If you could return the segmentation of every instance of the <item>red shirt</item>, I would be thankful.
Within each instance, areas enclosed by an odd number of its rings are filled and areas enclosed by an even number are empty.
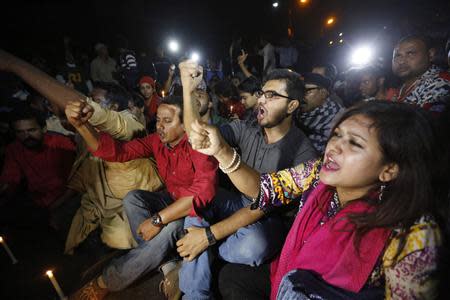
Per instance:
[[[4,167],[0,178],[0,182],[9,184],[10,191],[15,189],[20,183],[22,179],[26,180],[27,186],[32,198],[36,204],[42,207],[48,207],[66,191],[66,182],[75,158],[75,145],[71,139],[65,136],[59,134],[45,133],[42,149],[32,150],[27,148],[18,140],[7,146],[6,150]]]
[[[101,134],[99,141],[99,148],[92,154],[107,161],[123,162],[152,155],[155,157],[159,174],[163,180],[169,193],[175,201],[182,197],[193,196],[193,208],[190,213],[190,216],[196,216],[201,215],[201,210],[207,206],[212,200],[216,191],[217,180],[216,173],[218,164],[214,158],[205,155],[193,150],[187,140],[186,135],[173,149],[163,144],[157,134],[152,134],[140,139],[135,139],[128,142],[123,142],[117,141],[107,134]]]

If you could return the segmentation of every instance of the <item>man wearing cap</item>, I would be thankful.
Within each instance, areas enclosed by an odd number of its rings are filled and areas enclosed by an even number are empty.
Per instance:
[[[298,117],[298,125],[306,132],[314,147],[318,152],[323,153],[332,127],[334,118],[343,108],[340,104],[330,99],[331,80],[319,74],[313,73],[304,73],[305,95],[304,97],[305,103],[300,109]]]
[[[155,81],[152,77],[148,76],[143,76],[139,82],[139,89],[141,94],[144,98],[144,112],[146,120],[147,126],[147,130],[151,133],[155,131],[156,118],[156,114],[158,106],[161,100],[156,92]]]
[[[110,57],[106,45],[101,43],[97,43],[94,48],[98,55],[91,63],[91,79],[94,81],[117,83],[117,81],[113,77],[113,73],[116,72],[116,61]]]

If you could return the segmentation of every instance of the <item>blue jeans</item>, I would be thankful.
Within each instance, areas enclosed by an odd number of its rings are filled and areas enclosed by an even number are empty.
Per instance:
[[[149,241],[145,241],[141,237],[137,235],[137,230],[140,224],[145,220],[151,217],[151,215],[163,209],[174,202],[167,193],[157,192],[151,192],[140,190],[135,190],[128,193],[123,201],[124,208],[128,218],[133,235],[137,242],[138,246],[119,258],[113,260],[103,271],[102,277],[109,291],[116,291],[124,289],[141,276],[157,268],[171,250],[175,249],[176,242],[183,232],[183,219],[176,220],[163,227],[159,234]]]
[[[258,266],[274,256],[281,249],[285,236],[285,230],[281,219],[275,216],[266,217],[250,225],[240,228],[238,231],[219,243],[217,249],[219,258],[231,263],[245,264],[252,266]],[[180,289],[184,294],[183,299],[209,299],[213,298],[211,291],[211,263],[214,255],[211,248],[208,248],[195,259],[190,262],[184,261],[179,274],[179,281]],[[207,227],[215,223],[228,217],[240,209],[249,205],[252,202],[244,196],[236,194],[223,190],[219,190],[210,207],[203,214],[204,218],[186,217],[184,227],[186,228],[194,226],[199,227]]]

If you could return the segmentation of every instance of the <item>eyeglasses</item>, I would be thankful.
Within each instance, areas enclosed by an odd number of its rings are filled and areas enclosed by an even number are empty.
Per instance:
[[[286,96],[280,94],[274,91],[268,90],[270,91],[264,91],[260,90],[255,92],[255,96],[258,98],[262,97],[264,95],[266,99],[271,99],[275,97],[279,97],[284,98],[291,100],[296,100],[296,99]]]
[[[319,87],[313,87],[311,88],[306,88],[305,90],[305,94],[307,94],[314,90],[319,89],[321,88]]]

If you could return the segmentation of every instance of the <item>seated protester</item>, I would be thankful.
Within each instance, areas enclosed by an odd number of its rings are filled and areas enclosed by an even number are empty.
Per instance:
[[[94,101],[102,105],[105,101],[105,97],[107,92],[113,84],[111,83],[99,82],[95,82],[92,91],[87,95]]]
[[[161,182],[156,173],[154,163],[148,158],[122,163],[107,162],[91,157],[86,148],[79,143],[81,150],[72,169],[68,185],[72,188],[84,193],[81,207],[74,218],[66,243],[66,253],[69,252],[93,230],[100,225],[103,229],[102,240],[113,248],[131,248],[135,243],[129,227],[128,221],[123,211],[122,199],[128,191],[137,188],[148,190],[158,190],[161,186]],[[51,77],[24,61],[5,52],[0,50],[0,69],[12,72],[20,77],[41,94],[45,96],[51,104],[59,109],[65,108],[67,102],[76,98],[76,103],[83,103],[89,110],[84,113],[90,124],[120,140],[129,140],[145,131],[143,127],[126,108],[130,97],[120,86],[115,85],[103,86],[105,92],[98,103],[73,89],[61,84]],[[109,105],[116,102],[119,112],[102,108]],[[72,220],[71,216],[68,220]]]
[[[141,158],[123,162],[110,162],[91,156],[82,140],[79,145],[79,154],[72,170],[68,185],[72,189],[82,194],[81,206],[74,217],[66,240],[65,253],[72,254],[75,248],[88,237],[91,232],[100,227],[101,231],[101,241],[111,248],[122,249],[128,249],[136,246],[123,205],[123,199],[131,190],[159,191],[163,186],[152,158]],[[128,141],[134,138],[145,135],[145,128],[128,109],[123,109],[122,103],[119,112],[106,109],[88,98],[87,105],[92,111],[92,115],[88,121],[91,125],[100,130],[108,133],[117,140]],[[109,99],[126,99],[112,90],[105,95]],[[110,101],[114,104],[116,100]]]
[[[233,158],[233,151],[220,136],[216,129],[207,125],[194,125],[190,136],[194,148],[206,154],[213,154],[221,165],[232,165],[234,172],[227,174],[238,189],[250,197],[257,198],[251,210],[255,216],[271,215],[279,207],[293,201],[300,201],[300,210],[283,246],[280,256],[272,263],[270,273],[270,290],[264,287],[269,286],[269,271],[256,268],[238,273],[234,265],[229,265],[220,275],[219,285],[225,299],[254,299],[257,294],[259,299],[285,299],[419,299],[435,297],[437,278],[433,275],[437,268],[438,251],[443,239],[439,217],[445,210],[448,187],[441,186],[443,173],[438,162],[443,155],[437,132],[428,116],[423,112],[407,105],[378,101],[363,102],[348,110],[338,122],[328,143],[323,160],[310,161],[289,169],[260,175],[248,166]],[[212,227],[211,232],[215,235],[221,233]]]
[[[336,66],[332,64],[318,64],[313,67],[311,73],[314,73],[322,75],[322,76],[327,78],[331,81],[330,90],[330,98],[341,106],[344,107],[344,103],[343,101],[337,94],[334,90],[334,88],[338,75],[338,70]]]
[[[261,89],[261,83],[256,77],[252,76],[247,78],[243,81],[241,83],[238,87],[239,93],[241,100],[242,104],[244,105],[246,110],[242,119],[246,121],[256,121],[256,116],[257,112],[256,109],[258,100],[257,99],[256,92]]]
[[[215,85],[214,90],[215,95],[218,97],[219,102],[218,109],[219,115],[230,120],[231,119],[242,119],[245,113],[245,109],[244,105],[240,102],[239,98],[239,94],[237,89],[235,85],[229,80],[222,80]]]
[[[333,121],[336,116],[344,108],[330,99],[330,81],[326,78],[318,74],[312,73],[306,73],[304,76],[305,89],[304,104],[300,108],[298,115],[298,126],[303,129],[311,141],[316,150],[320,153],[323,153],[325,149],[326,143],[329,137],[330,131],[333,125]]]
[[[129,110],[143,126],[146,126],[146,121],[144,113],[145,109],[145,104],[144,99],[141,95],[136,93],[132,93],[132,97],[128,102],[128,108]]]
[[[66,206],[64,202],[75,196],[76,192],[66,187],[68,176],[75,158],[75,144],[70,138],[60,134],[46,132],[45,119],[39,112],[28,107],[22,107],[14,112],[10,127],[15,131],[16,140],[7,146],[5,156],[3,169],[0,178],[0,191],[7,194],[7,198],[16,198],[21,182],[25,181],[28,194],[34,204],[32,210],[39,208],[51,214],[52,227],[65,231],[70,223],[66,220],[60,220],[55,213],[60,206],[71,211],[66,213],[72,217],[78,207],[74,205]],[[20,203],[19,199],[10,199],[14,201],[2,214],[2,220],[9,220],[12,215],[16,219],[21,215],[23,208],[28,203]]]
[[[398,93],[395,89],[386,87],[386,77],[379,68],[373,67],[366,67],[360,71],[360,82],[359,89],[361,94],[361,98],[363,101],[378,100],[391,100],[394,95]]]
[[[404,102],[418,106],[437,114],[443,111],[448,103],[445,98],[450,94],[450,76],[448,72],[442,71],[436,66],[431,64],[431,58],[433,54],[430,45],[429,39],[425,37],[416,35],[412,35],[401,39],[397,44],[393,52],[392,69],[394,74],[400,78],[403,83],[397,96],[393,98],[393,101],[400,102]]]
[[[155,83],[154,79],[148,76],[143,76],[139,81],[139,89],[141,94],[144,98],[144,108],[145,106],[144,112],[147,124],[146,128],[147,128],[148,132],[152,133],[156,130],[155,126],[156,122],[156,114],[158,106],[161,101],[156,91]]]
[[[158,170],[168,190],[161,192],[152,192],[137,190],[131,192],[123,199],[124,207],[130,222],[131,230],[139,245],[123,256],[115,259],[103,269],[102,275],[87,284],[74,295],[75,299],[83,294],[93,292],[92,297],[102,298],[110,291],[117,291],[125,288],[141,276],[157,268],[170,253],[174,249],[176,240],[183,232],[183,218],[188,215],[197,218],[209,204],[215,193],[217,164],[215,160],[193,150],[187,140],[182,121],[182,97],[168,97],[159,105],[157,115],[157,133],[127,142],[117,142],[110,135],[104,134],[99,136],[93,131],[83,121],[92,109],[79,102],[70,102],[65,110],[69,120],[86,141],[87,145],[94,155],[107,161],[124,162],[139,158],[147,158],[151,155],[155,156]]]
[[[70,86],[74,88],[80,92],[86,95],[92,91],[93,87],[92,83],[87,72],[81,67],[77,65],[74,55],[69,51],[65,51],[65,60],[64,65],[60,67],[55,78],[62,83]]]
[[[195,89],[192,93],[192,98],[197,102],[198,106],[198,111],[202,122],[216,126],[220,126],[229,122],[228,120],[214,113],[213,108],[212,110],[213,105],[211,99],[209,95],[206,91],[199,89]]]
[[[219,258],[228,262],[255,266],[267,262],[279,251],[284,239],[285,228],[281,215],[275,215],[252,222],[242,226],[241,221],[246,219],[249,207],[253,200],[242,194],[219,190],[211,205],[203,213],[204,219],[186,217],[184,226],[189,231],[177,244],[179,254],[185,258],[180,273],[180,288],[186,299],[209,299],[213,297],[211,287],[212,276],[211,265],[212,261],[211,252],[206,249],[218,241]],[[242,161],[259,171],[268,170],[277,170],[303,162],[317,156],[314,149],[302,131],[292,124],[292,115],[299,106],[299,101],[303,96],[303,85],[298,74],[285,70],[275,70],[268,75],[258,102],[258,124],[237,120],[221,127],[222,137],[241,153]],[[199,119],[195,104],[191,98],[191,90],[195,88],[195,82],[192,75],[199,71],[197,63],[188,61],[180,64],[184,92],[185,126],[190,132],[194,119]],[[220,165],[225,174],[232,171],[231,164]],[[233,149],[235,158],[233,163],[236,163],[237,151]],[[213,227],[215,239],[211,239]]]

